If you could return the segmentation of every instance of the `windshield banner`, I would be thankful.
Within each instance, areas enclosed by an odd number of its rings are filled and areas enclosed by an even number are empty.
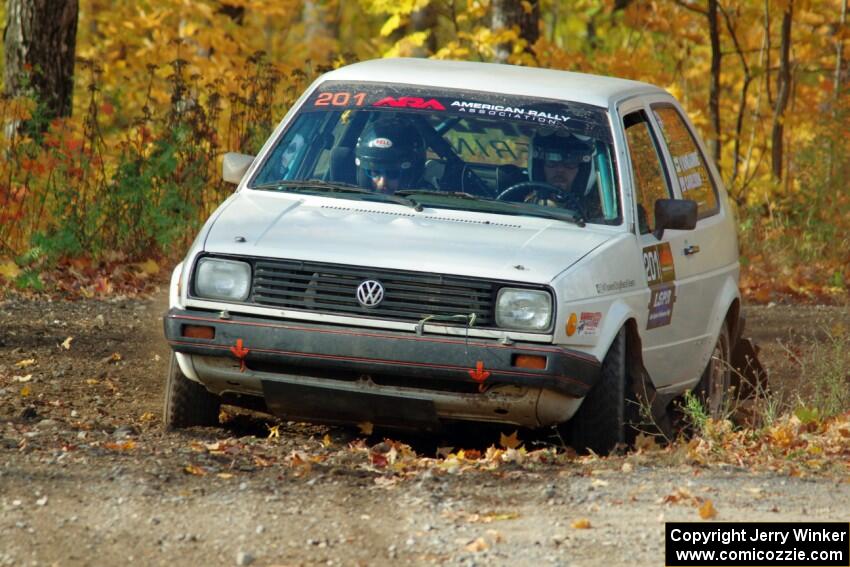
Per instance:
[[[611,143],[611,139],[606,110],[601,108],[581,103],[475,92],[378,83],[356,83],[329,81],[319,86],[304,106],[304,111],[377,110],[414,112],[419,111],[435,114],[476,117],[527,123],[531,125],[564,129]]]

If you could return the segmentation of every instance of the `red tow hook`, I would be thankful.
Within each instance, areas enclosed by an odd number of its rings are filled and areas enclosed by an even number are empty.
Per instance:
[[[476,364],[476,368],[468,371],[471,378],[475,381],[479,383],[479,392],[484,392],[484,381],[489,377],[491,373],[484,369],[484,365],[483,361],[478,360]]]
[[[243,347],[243,339],[237,339],[236,346],[230,348],[230,350],[233,354],[240,362],[240,372],[244,372],[246,368],[245,358],[250,351],[249,349]]]

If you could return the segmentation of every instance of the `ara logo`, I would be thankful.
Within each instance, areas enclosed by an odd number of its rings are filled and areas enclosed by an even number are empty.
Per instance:
[[[402,97],[396,98],[390,97],[386,97],[373,104],[378,107],[387,106],[398,108],[433,109],[434,110],[445,110],[445,108],[440,102],[435,99],[426,100],[418,97]]]

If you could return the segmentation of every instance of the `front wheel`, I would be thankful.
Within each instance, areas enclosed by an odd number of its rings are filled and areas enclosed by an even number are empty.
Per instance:
[[[633,442],[636,432],[632,424],[638,420],[637,403],[633,395],[628,373],[626,327],[621,328],[603,360],[600,379],[596,385],[589,391],[576,414],[566,425],[569,444],[578,451],[591,450],[599,454],[607,454],[619,445],[627,446]]]
[[[167,377],[163,418],[165,428],[169,430],[194,426],[214,426],[219,424],[219,417],[221,402],[220,397],[211,393],[203,386],[185,377],[182,373],[176,359],[176,355],[172,353]]]

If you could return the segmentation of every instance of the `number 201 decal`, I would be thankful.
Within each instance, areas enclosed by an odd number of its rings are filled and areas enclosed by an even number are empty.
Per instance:
[[[351,105],[352,101],[356,107],[365,105],[366,93],[361,92],[352,94],[348,92],[323,92],[319,93],[314,103],[314,106],[334,106],[345,107]]]
[[[668,283],[675,280],[675,269],[672,252],[669,243],[664,242],[660,244],[654,245],[643,249],[643,261],[647,279],[647,284],[651,286],[662,283]]]

